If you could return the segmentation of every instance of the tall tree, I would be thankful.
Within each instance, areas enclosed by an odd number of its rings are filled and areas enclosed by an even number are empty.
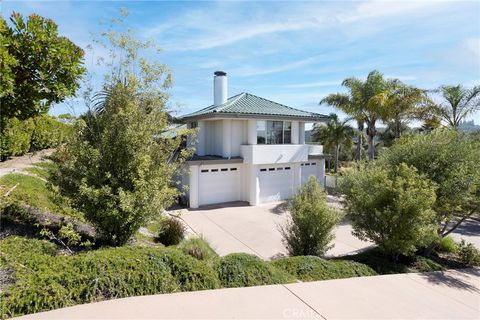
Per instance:
[[[364,81],[354,77],[346,79],[341,84],[349,90],[349,94],[343,94],[339,93],[327,96],[321,103],[331,104],[356,119],[358,123],[362,122],[366,124],[366,132],[368,139],[368,155],[370,160],[373,160],[375,156],[375,148],[374,139],[377,134],[376,123],[383,118],[385,114],[387,97],[392,80],[386,80],[382,73],[375,70],[369,73],[366,80]]]
[[[440,93],[443,101],[438,104],[434,105],[431,109],[434,115],[449,126],[453,128],[458,128],[459,124],[463,120],[469,115],[476,111],[480,111],[480,86],[476,86],[470,89],[466,88],[461,85],[455,86],[442,86],[436,90]]]
[[[422,119],[425,108],[429,101],[425,90],[420,89],[412,86],[407,85],[397,80],[389,81],[389,87],[385,94],[385,107],[382,120],[392,129],[395,139],[399,139],[401,136],[402,130],[410,120],[417,119]]]
[[[58,35],[57,25],[53,21],[34,14],[30,15],[26,21],[21,14],[14,12],[10,18],[10,25],[0,16],[0,28],[2,43],[2,48],[0,52],[2,59],[0,66],[2,77],[0,82],[2,89],[7,89],[0,94],[0,101],[2,108],[1,119],[15,117],[22,120],[47,112],[52,103],[59,103],[69,96],[73,96],[80,85],[79,80],[86,70],[83,66],[84,51],[65,37]]]
[[[352,143],[352,138],[354,134],[353,128],[346,123],[351,119],[347,119],[343,121],[340,121],[337,115],[332,113],[330,116],[331,120],[324,126],[316,127],[313,133],[313,137],[314,141],[322,142],[326,148],[333,149],[335,157],[335,162],[334,171],[337,172],[338,170],[339,154],[341,146],[350,147]]]
[[[320,104],[326,104],[334,106],[339,109],[345,111],[349,110],[349,115],[356,121],[357,125],[357,130],[356,159],[357,161],[361,160],[362,149],[363,145],[363,135],[365,119],[360,107],[359,106],[359,101],[356,101],[354,96],[350,93],[340,93],[330,94],[320,101]]]
[[[77,134],[65,147],[58,150],[57,155],[59,170],[51,179],[63,195],[69,197],[74,207],[85,213],[85,217],[94,224],[106,243],[114,245],[123,245],[143,225],[156,216],[160,216],[163,210],[174,202],[179,193],[175,185],[174,176],[181,168],[183,161],[191,154],[190,150],[179,150],[184,134],[190,134],[191,130],[181,130],[174,135],[163,135],[170,125],[167,109],[168,95],[167,91],[171,84],[171,73],[165,65],[147,60],[143,49],[151,49],[151,43],[136,39],[132,31],[120,32],[109,30],[105,44],[111,53],[110,71],[101,92],[88,101],[93,103],[89,112],[80,122]]]

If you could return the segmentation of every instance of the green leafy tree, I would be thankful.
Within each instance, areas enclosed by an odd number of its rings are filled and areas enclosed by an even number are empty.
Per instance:
[[[329,116],[331,120],[324,126],[324,125],[316,127],[313,133],[313,137],[314,141],[321,142],[324,144],[326,148],[334,150],[335,160],[335,164],[334,171],[337,172],[338,168],[340,148],[343,146],[347,149],[351,147],[352,143],[352,138],[354,135],[354,131],[352,127],[347,124],[350,119],[343,120],[345,121],[340,121],[337,115],[333,113]]]
[[[354,118],[359,125],[359,129],[363,129],[363,123],[366,124],[366,131],[368,142],[368,156],[371,161],[375,156],[375,144],[374,139],[377,134],[376,125],[377,121],[383,119],[386,112],[386,97],[391,87],[392,80],[388,80],[384,78],[383,74],[377,71],[373,71],[368,74],[366,81],[354,77],[343,80],[342,85],[348,89],[349,93],[340,93],[329,95],[320,102],[325,103],[333,106],[341,110]]]
[[[1,118],[5,119],[13,117],[23,120],[47,112],[52,103],[59,103],[69,96],[73,96],[79,87],[79,80],[86,70],[83,66],[83,50],[66,38],[58,35],[57,25],[53,21],[34,14],[25,19],[21,14],[14,12],[10,18],[10,25],[0,16],[0,28],[2,44],[0,51],[2,62],[0,66],[2,75],[0,82],[1,89],[0,98],[0,103],[2,107]]]
[[[472,136],[443,128],[436,130],[429,134],[421,135],[405,136],[378,158],[377,165],[385,167],[394,166],[403,163],[414,167],[437,185],[436,198],[433,208],[436,214],[437,232],[440,237],[444,237],[451,233],[465,220],[480,213],[480,141],[475,140]]]
[[[411,120],[423,118],[426,110],[425,106],[429,105],[429,101],[425,90],[406,85],[397,80],[390,81],[389,89],[384,94],[385,103],[382,119],[387,125],[393,133],[395,140],[399,139],[407,124]]]
[[[328,206],[326,200],[326,195],[314,177],[310,177],[308,181],[288,203],[288,207],[291,217],[290,221],[281,230],[283,241],[290,255],[294,256],[303,255],[323,255],[331,246],[329,245],[334,238],[333,230],[341,218],[340,213]]]
[[[114,245],[123,245],[143,225],[154,217],[161,215],[163,210],[174,202],[178,194],[173,178],[191,152],[187,150],[180,150],[184,134],[190,134],[189,130],[178,131],[174,137],[164,135],[169,129],[168,115],[166,106],[168,97],[166,91],[171,85],[171,76],[166,66],[156,63],[150,63],[141,56],[143,49],[149,49],[151,44],[135,38],[131,30],[117,33],[111,30],[104,33],[111,48],[111,71],[106,78],[103,90],[93,98],[90,112],[80,121],[78,133],[66,147],[60,149],[56,156],[59,167],[58,173],[53,177],[53,184],[57,186],[62,194],[70,198],[74,207],[85,213],[86,218],[94,224],[107,243]]]
[[[460,85],[455,86],[442,86],[436,91],[441,93],[442,102],[434,105],[430,109],[433,115],[437,117],[449,126],[453,128],[458,128],[458,126],[466,117],[475,112],[480,110],[480,86],[476,86],[470,89],[464,87]]]
[[[342,182],[342,189],[345,194],[345,207],[348,217],[352,224],[353,234],[363,240],[370,240],[376,243],[384,253],[397,259],[399,255],[411,255],[420,247],[429,244],[435,236],[435,212],[431,209],[435,201],[435,185],[423,175],[419,174],[415,168],[400,163],[400,166],[386,167],[371,166],[365,170],[353,172],[347,175]]]
[[[353,94],[351,89],[349,93],[340,93],[330,94],[320,101],[320,104],[328,104],[348,113],[357,123],[357,129],[356,133],[357,137],[356,150],[356,160],[359,161],[362,159],[362,154],[364,134],[364,130],[365,118],[361,108],[361,103]]]

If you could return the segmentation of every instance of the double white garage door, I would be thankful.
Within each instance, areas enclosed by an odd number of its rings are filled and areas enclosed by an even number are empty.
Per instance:
[[[242,176],[247,173],[242,172],[242,167],[233,165],[221,165],[217,166],[207,166],[201,167],[199,174],[199,205],[203,205],[235,201],[246,200],[242,198]],[[290,198],[293,194],[294,186],[294,178],[293,165],[287,164],[274,166],[261,166],[256,170],[259,170],[259,203],[265,203],[283,200]],[[301,183],[304,184],[308,179],[312,175],[316,176],[317,170],[317,164],[313,162],[301,164]],[[250,190],[246,190],[246,194],[249,194]]]

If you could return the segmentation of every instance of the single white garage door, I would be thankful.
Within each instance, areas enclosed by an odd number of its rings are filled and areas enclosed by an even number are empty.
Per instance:
[[[317,177],[317,168],[318,164],[315,162],[307,162],[301,164],[301,179],[302,185],[306,183],[311,175]]]
[[[293,186],[293,173],[292,166],[286,165],[284,166],[266,166],[260,168],[259,177],[259,186],[260,192],[259,199],[260,203],[264,203],[283,200],[290,198],[292,194]]]
[[[199,178],[199,205],[203,205],[220,203],[233,201],[237,201],[241,199],[241,194],[240,167],[236,166],[208,166],[200,167]]]

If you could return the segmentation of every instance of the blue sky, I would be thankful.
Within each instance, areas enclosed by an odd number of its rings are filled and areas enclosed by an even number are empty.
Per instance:
[[[171,107],[181,115],[208,105],[213,102],[212,79],[214,70],[225,70],[229,76],[229,96],[246,91],[290,106],[321,113],[329,113],[336,110],[326,106],[318,106],[318,102],[329,93],[342,91],[341,81],[349,76],[365,77],[369,71],[376,69],[388,76],[398,78],[406,83],[429,89],[445,84],[462,84],[468,86],[480,83],[480,2],[418,1],[385,1],[235,2],[231,1],[213,2],[171,2],[69,1],[58,2],[3,1],[1,5],[2,16],[6,17],[14,10],[25,14],[36,13],[53,19],[59,26],[60,33],[84,48],[91,42],[90,32],[97,32],[105,28],[98,23],[116,17],[121,7],[126,7],[131,12],[126,22],[142,37],[153,39],[165,50],[154,58],[168,65],[173,71],[175,81],[172,90]],[[86,58],[86,67],[95,74],[94,79],[100,81],[99,71],[90,52]],[[80,98],[71,102],[77,115],[85,110]],[[51,109],[53,115],[69,111],[65,103]],[[480,112],[471,117],[480,125]]]

